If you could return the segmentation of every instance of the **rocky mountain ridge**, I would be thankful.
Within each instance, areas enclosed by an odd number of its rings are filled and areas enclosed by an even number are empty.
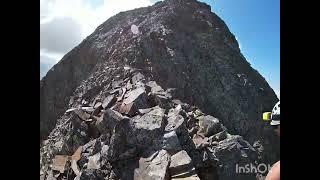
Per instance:
[[[174,178],[171,172],[172,158],[180,157],[185,160],[187,172],[201,179],[211,178],[228,179],[235,175],[234,166],[239,162],[251,163],[264,162],[273,163],[279,156],[278,141],[269,126],[260,120],[262,112],[269,111],[278,100],[275,94],[263,77],[249,65],[241,53],[236,39],[222,20],[212,12],[210,6],[193,0],[166,0],[150,6],[120,13],[112,17],[98,27],[95,31],[76,47],[63,57],[61,61],[52,68],[40,82],[40,111],[41,159],[40,174],[42,178],[63,178],[70,173],[70,177],[100,179],[98,178],[121,179],[152,179],[151,174],[159,174],[156,179]],[[80,169],[73,171],[70,167],[68,172],[54,170],[53,164],[60,161]],[[113,160],[127,155],[131,158],[125,158],[124,166],[132,169],[127,177],[123,173],[128,171],[121,168],[122,164],[115,164]],[[148,157],[160,163],[159,167],[148,161]],[[79,153],[76,159],[70,159],[75,152]],[[147,171],[138,168],[137,167],[154,168]],[[87,150],[92,145],[97,150]]]

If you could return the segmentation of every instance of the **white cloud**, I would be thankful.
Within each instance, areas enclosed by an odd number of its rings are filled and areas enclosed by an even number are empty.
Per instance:
[[[41,49],[40,50],[40,62],[42,63],[55,65],[53,64],[57,63],[62,58],[64,54],[62,53],[49,52],[45,50]]]
[[[41,50],[40,48],[40,79],[48,72],[50,68],[60,60],[63,56],[63,54],[61,53],[56,53],[48,52],[45,50]]]
[[[40,62],[53,61],[48,64],[54,64],[61,59],[61,57],[82,41],[87,36],[91,34],[96,28],[110,17],[120,12],[142,7],[148,6],[153,4],[154,0],[101,0],[101,4],[95,5],[96,1],[84,0],[40,0]]]
[[[67,53],[65,52],[69,51],[75,46],[80,43],[82,39],[81,34],[80,34],[82,29],[80,24],[79,24],[71,18],[70,17],[62,18],[58,17],[60,18],[55,18],[50,21],[46,23],[40,24],[40,49],[45,49],[52,52]]]

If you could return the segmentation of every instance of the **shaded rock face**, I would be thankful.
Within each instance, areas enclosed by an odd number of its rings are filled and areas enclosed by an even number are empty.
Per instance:
[[[96,30],[74,49],[64,56],[60,62],[54,66],[40,82],[40,138],[44,140],[40,150],[41,177],[67,176],[66,172],[56,175],[49,166],[56,155],[71,156],[78,148],[90,142],[92,150],[84,152],[77,164],[81,173],[76,178],[99,179],[100,177],[112,179],[130,179],[148,176],[135,174],[135,169],[145,162],[139,159],[161,153],[156,159],[165,159],[183,150],[191,157],[197,175],[191,178],[210,179],[220,177],[229,178],[234,172],[231,165],[220,166],[229,163],[233,164],[258,161],[272,163],[279,159],[279,142],[268,125],[261,121],[262,111],[269,111],[278,100],[275,94],[262,76],[252,68],[242,55],[235,38],[221,19],[211,11],[210,6],[193,0],[165,0],[152,6],[119,13],[100,25]],[[156,179],[170,178],[170,157],[167,163],[147,170],[152,173],[166,172],[165,176],[156,176]],[[256,144],[260,142],[258,152],[249,144]],[[101,167],[98,169],[87,168],[90,159],[90,167]],[[230,147],[230,151],[224,151],[224,146]],[[237,139],[231,134],[243,136]],[[230,163],[226,157],[234,157]],[[231,143],[224,139],[231,139]],[[244,151],[242,147],[250,150]]]

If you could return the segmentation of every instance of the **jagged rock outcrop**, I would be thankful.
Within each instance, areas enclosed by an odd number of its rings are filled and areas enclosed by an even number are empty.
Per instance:
[[[182,151],[187,153],[195,170],[189,178],[210,179],[214,178],[229,179],[237,175],[234,166],[258,161],[272,163],[279,157],[278,141],[268,126],[261,121],[262,111],[269,111],[277,101],[276,95],[261,75],[251,67],[242,55],[235,38],[221,19],[212,12],[210,6],[193,0],[165,0],[152,6],[119,13],[102,24],[80,44],[66,55],[47,74],[40,82],[40,132],[42,143],[40,151],[41,177],[48,179],[67,177],[81,179],[153,179],[171,179],[170,168],[172,156]],[[63,155],[58,164],[61,172],[54,170],[51,166],[56,155]],[[79,161],[70,159],[79,148],[83,146]],[[191,172],[193,168],[181,168],[185,171]],[[258,150],[249,144],[258,145]],[[252,174],[242,178],[248,180]],[[147,170],[136,169],[145,167]]]
[[[250,163],[254,164],[258,156],[258,152],[246,141],[241,136],[229,134],[226,129],[217,118],[205,114],[198,108],[173,98],[172,94],[147,77],[134,81],[135,76],[142,73],[133,71],[133,73],[125,76],[123,80],[118,80],[122,86],[118,87],[106,86],[104,95],[106,98],[95,97],[89,101],[89,105],[79,105],[79,107],[70,107],[59,120],[57,125],[44,143],[40,150],[40,174],[42,179],[129,179],[160,179],[164,180],[184,178],[191,179],[210,179],[214,178],[227,179],[233,179],[237,175],[234,167]],[[100,99],[108,99],[117,88],[122,89],[125,94],[119,93],[113,96],[116,100],[109,104],[110,108],[103,108]],[[135,104],[126,108],[127,111],[120,113],[125,103],[140,102],[141,98],[145,100],[144,109],[134,108]],[[255,173],[245,174],[244,179],[255,179]],[[165,100],[157,101],[159,93]],[[132,84],[131,88],[127,88],[128,83]],[[125,112],[132,112],[129,115]]]

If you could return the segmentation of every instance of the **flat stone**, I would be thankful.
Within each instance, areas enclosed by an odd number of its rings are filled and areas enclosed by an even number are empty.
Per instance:
[[[73,160],[77,162],[79,159],[80,161],[82,150],[82,146],[79,146],[78,148],[74,153],[71,158]]]
[[[222,131],[222,127],[218,119],[212,116],[208,115],[204,116],[202,116],[196,119],[200,120],[199,121],[199,125],[200,127],[199,132],[204,133],[206,137],[207,135],[208,137],[221,131]]]
[[[164,92],[163,88],[160,86],[154,81],[148,81],[150,82],[146,83],[146,86],[149,86],[151,89],[151,93],[155,93]]]
[[[101,106],[102,106],[102,103],[101,102],[97,102],[94,106],[94,109],[96,109]]]
[[[56,155],[54,159],[53,158],[52,170],[59,171],[60,173],[64,173],[64,172],[66,169],[67,162],[69,158],[68,156],[62,155]]]
[[[45,180],[45,175],[40,175],[40,180]]]
[[[227,138],[228,137],[228,133],[224,130],[220,132],[213,135],[209,137],[209,141],[210,143],[214,141],[221,141]]]
[[[47,180],[56,180],[56,176],[55,178],[52,171],[49,171],[47,176],[46,179]]]
[[[122,88],[117,88],[115,89],[114,89],[109,92],[111,95],[115,94],[119,94],[119,92],[121,89]]]
[[[97,119],[96,124],[97,129],[98,127],[99,132],[103,134],[104,133],[112,131],[112,130],[116,124],[124,118],[120,113],[110,109],[107,109],[105,113],[104,114],[103,118],[101,118]]]
[[[126,85],[126,89],[129,90],[131,90],[133,86],[132,85],[129,80]]]
[[[142,87],[145,88],[146,87],[144,83],[141,81],[137,82],[134,86],[136,88]]]
[[[80,175],[80,171],[78,167],[77,162],[74,160],[72,160],[71,164],[71,168],[77,177],[78,176]]]
[[[92,113],[94,110],[94,108],[92,107],[81,107],[81,111],[82,110],[88,113]]]
[[[212,158],[217,158],[220,164],[224,165],[218,169],[218,173],[219,179],[234,179],[234,177],[238,177],[240,175],[235,171],[236,167],[237,166],[241,167],[240,166],[244,167],[247,164],[253,163],[252,160],[257,158],[257,153],[253,147],[246,141],[240,136],[236,135],[231,135],[226,139],[224,140],[219,142],[217,146],[213,147],[211,151],[213,155],[209,154]],[[248,176],[255,177],[254,173],[250,174],[249,172],[248,175],[247,179],[251,178]]]
[[[132,80],[132,84],[136,84],[136,83],[145,79],[145,76],[139,72],[134,75],[133,76],[131,79]]]
[[[123,103],[128,104],[132,103],[134,101],[140,96],[146,96],[145,89],[146,88],[140,87],[136,89],[131,91],[125,96],[127,98],[125,99],[124,99]]]
[[[92,156],[89,156],[88,158],[88,162],[87,169],[100,169],[100,153],[98,153]]]
[[[171,156],[171,162],[169,167],[169,171],[172,178],[174,178],[196,176],[195,168],[194,167],[191,159],[185,150],[183,150]]]
[[[166,128],[165,126],[165,131],[168,132],[172,131],[176,131],[177,134],[181,133],[182,129],[180,128],[187,128],[183,125],[184,123],[184,119],[182,115],[174,113],[173,111],[172,113],[168,113],[169,116],[167,120],[168,122]],[[183,126],[185,127],[182,127]]]
[[[94,147],[97,140],[95,139],[92,140],[87,143],[88,144],[83,145],[82,150],[82,152],[85,152],[92,153]]]
[[[117,101],[121,101],[123,98],[126,92],[126,88],[122,88],[121,93],[117,99]]]
[[[120,86],[123,81],[113,81],[111,84],[112,88],[114,89],[120,87]]]
[[[180,115],[180,113],[182,110],[182,106],[180,105],[178,105],[174,108],[170,109],[168,113],[168,117],[175,116],[177,116],[179,113]]]
[[[106,124],[109,129],[113,129],[115,125],[123,119],[124,119],[124,115],[123,117],[119,112],[109,109],[107,109],[104,115],[104,121],[108,124]]]
[[[85,121],[90,118],[90,114],[87,113],[80,109],[77,109],[73,111],[81,120]]]
[[[145,114],[139,118],[132,118],[130,121],[131,126],[130,131],[128,131],[127,141],[131,144],[139,146],[146,147],[150,146],[154,141],[158,139],[160,140],[161,139],[163,135],[164,123],[164,112],[165,110],[161,108],[156,108],[151,111]]]
[[[103,100],[102,106],[104,109],[108,108],[112,106],[112,104],[114,104],[116,100],[114,95],[112,94],[110,95]]]
[[[200,135],[196,134],[195,135],[192,140],[193,140],[194,143],[196,147],[196,149],[201,149],[205,148],[209,146],[209,142],[207,141],[210,140],[206,137],[198,136]]]
[[[98,152],[99,150],[100,152],[101,146],[101,145],[99,141],[96,140],[98,139],[94,139],[90,141],[87,144],[83,145],[81,153],[88,153],[88,155],[92,155]],[[81,156],[80,157],[81,159]]]
[[[102,178],[101,176],[98,172],[98,170],[94,169],[84,169],[84,171],[83,169],[79,179],[82,180],[104,180],[103,176]]]
[[[109,147],[109,145],[103,145],[102,147],[101,154],[107,154]]]
[[[139,129],[152,130],[161,128],[163,124],[164,110],[165,109],[157,108],[144,115],[140,118],[138,119],[134,122],[135,126],[135,128]]]
[[[212,146],[217,146],[219,143],[220,142],[214,141],[209,144]]]
[[[169,132],[165,134],[164,135],[163,140],[164,138],[163,143],[163,147],[164,145],[163,149],[167,150],[171,155],[171,152],[176,152],[181,150],[181,148],[179,140],[175,132],[176,131],[172,131],[170,132]]]
[[[192,165],[192,161],[188,154],[185,150],[183,150],[171,156],[171,159],[170,168],[174,168],[176,167],[188,165]]]
[[[145,114],[153,110],[153,109],[160,108],[159,106],[155,106],[155,107],[143,109],[138,109],[138,112],[141,114]]]
[[[148,157],[146,158],[140,158],[139,162],[139,166],[134,171],[134,180],[148,180],[146,179],[153,180],[166,180],[167,178],[168,168],[170,161],[170,155],[165,150],[161,150],[154,153]]]
[[[72,112],[78,108],[71,108],[67,110],[66,113]]]
[[[162,107],[163,107],[169,102],[170,98],[164,95],[155,94],[154,96],[153,94],[154,99],[156,103],[157,104],[161,106]]]
[[[120,113],[125,114],[131,116],[132,116],[137,112],[136,107],[135,108],[133,101],[132,103],[126,104],[123,103],[120,107],[119,110]]]

